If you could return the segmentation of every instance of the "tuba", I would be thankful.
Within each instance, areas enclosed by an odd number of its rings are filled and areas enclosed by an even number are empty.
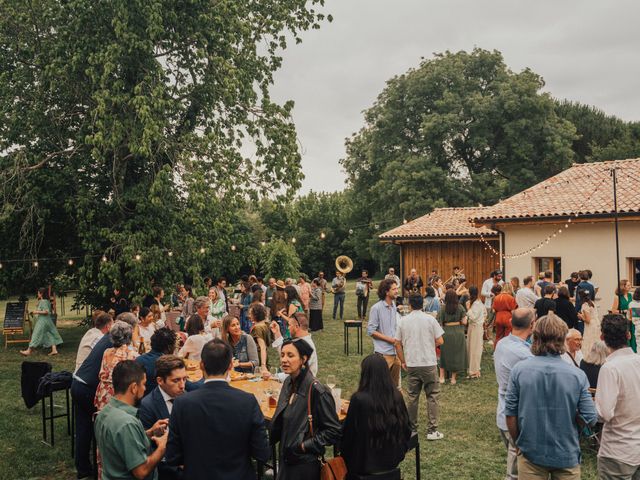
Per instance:
[[[353,268],[353,261],[349,257],[345,255],[337,256],[335,263],[336,269],[344,274],[349,273]]]

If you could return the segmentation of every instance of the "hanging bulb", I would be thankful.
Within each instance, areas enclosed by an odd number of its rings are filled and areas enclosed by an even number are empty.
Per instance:
[[[408,222],[408,221],[405,217],[403,220],[403,224],[407,224]]]
[[[169,251],[168,254],[169,257],[172,257],[173,256],[173,252],[171,251]]]
[[[291,240],[291,242],[295,244],[297,240],[296,239],[294,236]]]
[[[348,233],[351,234],[355,233],[354,232],[353,229],[349,229]]]
[[[326,237],[326,236],[325,232],[321,232],[320,234],[320,238],[323,239],[327,238]]]
[[[231,245],[231,249],[232,251],[236,251],[236,245]]]
[[[140,254],[136,254],[135,256],[135,260],[138,261],[142,260],[141,259],[141,255]]]
[[[103,263],[107,262],[107,257],[103,255],[101,259],[101,260]]]
[[[262,247],[266,246],[266,242],[265,241],[261,241],[260,243]]]
[[[205,253],[205,248],[203,247],[200,248],[200,253],[203,254]]]
[[[36,268],[38,268],[39,264],[38,261],[34,261],[33,263],[33,267]]]
[[[69,259],[67,263],[68,263],[69,266],[72,266],[74,264],[74,260],[73,259]]]

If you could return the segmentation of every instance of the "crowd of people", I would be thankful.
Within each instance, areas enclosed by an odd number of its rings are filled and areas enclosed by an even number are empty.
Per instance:
[[[587,430],[599,438],[598,474],[601,479],[640,479],[640,412],[632,406],[640,402],[640,358],[636,352],[640,289],[631,294],[629,281],[621,280],[610,313],[601,318],[595,301],[598,288],[593,284],[589,270],[573,273],[570,279],[559,284],[553,283],[553,272],[543,272],[536,283],[530,275],[521,282],[515,277],[505,283],[501,270],[494,271],[481,287],[468,286],[458,267],[444,286],[434,270],[422,295],[424,284],[414,268],[402,285],[405,298],[398,297],[399,281],[391,270],[379,287],[380,301],[371,308],[367,331],[374,341],[374,350],[386,361],[393,383],[399,385],[400,367],[407,372],[407,402],[412,430],[416,430],[418,398],[423,389],[427,397],[428,441],[445,438],[438,428],[440,384],[450,375],[450,384],[457,384],[457,374],[466,371],[469,378],[479,378],[483,341],[493,336],[493,356],[498,388],[497,426],[507,451],[506,479],[580,479],[580,431]],[[411,312],[407,314],[401,303],[408,301]]]
[[[78,478],[92,477],[91,443],[94,436],[97,444],[96,468],[100,478],[255,478],[255,464],[274,462],[271,446],[277,444],[278,479],[319,478],[325,447],[336,446],[351,478],[378,473],[400,479],[398,467],[418,429],[419,397],[424,390],[427,403],[426,440],[443,440],[439,425],[441,383],[457,384],[461,373],[470,379],[480,377],[485,342],[492,344],[498,391],[497,426],[507,452],[506,478],[580,478],[580,449],[577,426],[602,431],[598,467],[600,478],[637,478],[640,473],[640,418],[636,405],[640,398],[640,358],[634,353],[640,317],[640,288],[631,293],[629,281],[620,281],[611,313],[601,318],[595,301],[597,289],[586,270],[557,285],[547,271],[535,283],[533,278],[503,280],[501,271],[494,271],[480,287],[468,285],[460,267],[444,283],[435,270],[425,284],[414,268],[402,283],[392,268],[376,287],[365,270],[356,281],[357,313],[373,342],[374,353],[363,360],[358,389],[352,396],[342,425],[332,390],[317,380],[318,354],[310,332],[323,328],[322,311],[327,293],[334,293],[333,318],[341,318],[347,282],[339,271],[330,284],[321,273],[309,283],[306,278],[278,280],[247,277],[230,293],[225,279],[205,280],[205,295],[196,295],[189,285],[177,285],[167,304],[162,287],[155,287],[139,306],[130,303],[119,290],[114,290],[110,304],[92,314],[93,325],[79,343],[71,390],[75,409],[76,440],[75,459]],[[258,372],[283,383],[272,418],[266,422],[255,396],[229,386],[231,372]],[[55,348],[62,341],[51,318],[51,306],[44,289],[40,289],[35,313],[38,317],[32,342],[23,356],[40,346]],[[204,378],[190,382],[185,360],[198,363]],[[269,348],[278,352],[280,372],[269,365]],[[375,291],[379,299],[367,313],[369,297]],[[405,370],[405,391],[402,395],[401,371]]]

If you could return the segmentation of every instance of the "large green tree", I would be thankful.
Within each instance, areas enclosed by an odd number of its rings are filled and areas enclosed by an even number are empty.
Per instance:
[[[588,105],[563,100],[557,102],[556,111],[559,116],[571,122],[576,128],[576,136],[572,147],[575,153],[576,161],[580,163],[592,161],[625,159],[640,157],[640,122],[626,122],[612,115],[608,115],[598,108]]]
[[[1,256],[45,257],[80,256],[80,288],[89,301],[96,302],[112,287],[120,284],[140,296],[152,282],[168,282],[184,274],[197,278],[203,269],[239,268],[237,259],[230,258],[238,202],[278,185],[276,194],[286,199],[299,187],[302,176],[295,129],[290,115],[293,103],[273,103],[268,92],[288,39],[300,41],[299,32],[318,27],[325,16],[314,9],[324,0],[262,0],[258,2],[194,0],[187,2],[171,0],[114,0],[109,2],[44,0],[25,2],[7,0],[0,2],[0,153],[1,233],[7,234]],[[38,282],[48,273],[64,268],[41,262]]]
[[[342,161],[361,217],[371,224],[398,223],[404,218],[411,219],[428,212],[436,207],[494,203],[566,168],[574,159],[572,143],[576,137],[574,125],[557,115],[553,98],[540,90],[544,85],[542,78],[528,69],[518,73],[508,69],[499,52],[476,49],[471,52],[443,53],[422,62],[420,66],[390,80],[371,108],[365,112],[365,126],[347,141],[347,155]],[[362,241],[375,248],[376,236],[382,229],[369,228],[362,236]]]

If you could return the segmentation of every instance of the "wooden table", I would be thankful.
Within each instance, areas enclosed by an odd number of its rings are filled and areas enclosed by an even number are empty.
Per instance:
[[[229,382],[231,386],[252,394],[256,397],[266,421],[271,421],[276,412],[276,406],[269,406],[266,390],[270,390],[274,392],[277,399],[282,387],[281,383],[275,380],[261,380],[257,381],[248,379],[240,379]],[[202,372],[199,367],[199,362],[187,359],[184,360],[187,367],[187,371],[190,381],[195,382],[199,381],[203,376]],[[341,400],[341,410],[338,416],[340,422],[343,422],[346,417],[346,412],[349,402],[345,400]]]

